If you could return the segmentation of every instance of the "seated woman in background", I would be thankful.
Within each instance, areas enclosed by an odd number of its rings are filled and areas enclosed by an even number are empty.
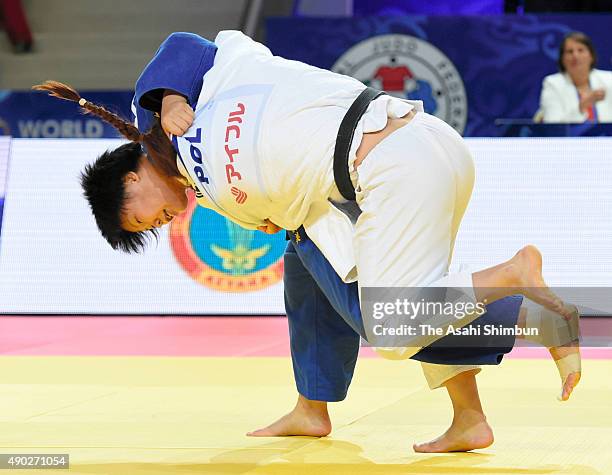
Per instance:
[[[612,122],[612,72],[595,69],[597,57],[595,49],[590,38],[582,32],[571,32],[565,36],[559,50],[558,64],[560,72],[544,77],[540,101],[540,110],[536,117],[545,122],[579,123],[584,122]]]

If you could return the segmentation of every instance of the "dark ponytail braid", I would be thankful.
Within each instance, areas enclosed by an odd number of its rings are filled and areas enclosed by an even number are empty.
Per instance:
[[[46,81],[42,84],[33,86],[31,89],[48,92],[51,96],[61,99],[77,102],[85,112],[93,114],[112,125],[119,133],[132,142],[138,142],[144,145],[149,161],[167,176],[180,176],[176,163],[176,153],[170,141],[164,132],[158,120],[146,134],[142,134],[137,127],[101,106],[82,98],[78,92],[70,86],[56,81]]]

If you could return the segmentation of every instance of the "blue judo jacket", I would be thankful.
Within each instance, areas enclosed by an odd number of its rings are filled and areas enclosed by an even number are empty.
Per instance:
[[[217,50],[217,46],[212,42],[192,33],[178,32],[172,34],[162,43],[152,59],[147,65],[136,82],[135,91],[133,102],[139,130],[144,133],[150,129],[155,119],[155,115],[160,113],[164,90],[169,89],[184,95],[191,107],[195,107],[202,88],[204,74],[212,68]]]

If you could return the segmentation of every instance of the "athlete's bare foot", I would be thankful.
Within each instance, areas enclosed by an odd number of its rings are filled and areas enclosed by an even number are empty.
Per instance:
[[[461,452],[484,448],[490,446],[494,440],[492,429],[488,424],[485,417],[481,412],[468,409],[456,414],[450,427],[443,435],[429,442],[418,444],[413,444],[414,452],[429,453]]]
[[[539,250],[533,245],[528,245],[521,249],[509,262],[509,268],[511,273],[516,273],[517,281],[517,288],[518,292],[533,301],[542,305],[550,310],[560,314],[563,318],[567,319],[571,318],[572,314],[571,308],[565,305],[562,299],[555,294],[546,284],[542,275],[542,256]]]
[[[579,338],[565,345],[549,348],[549,351],[556,363],[562,380],[562,390],[559,399],[562,401],[567,401],[576,385],[579,383],[581,376],[581,368]],[[575,306],[568,306],[572,311],[571,317],[571,322],[574,323],[575,328],[579,328],[579,321],[580,316],[578,310]],[[559,361],[565,358],[565,363]]]
[[[563,320],[562,316],[544,309],[529,309],[521,307],[516,325],[524,329],[528,326],[538,329],[540,333],[534,336],[516,336],[534,343],[547,346],[550,353],[554,360],[561,377],[561,392],[558,399],[562,401],[568,400],[574,388],[580,380],[581,375],[580,340],[580,316],[578,308],[573,305],[565,305],[571,315],[569,319]],[[559,346],[549,346],[555,343]],[[530,312],[534,312],[530,319]]]
[[[312,401],[307,399],[300,395],[297,404],[293,410],[270,425],[264,428],[247,433],[246,436],[261,437],[288,436],[304,436],[323,437],[328,435],[331,431],[331,422],[327,409],[327,403],[322,401]]]
[[[510,295],[521,294],[548,309],[559,314],[566,319],[570,318],[571,312],[561,299],[547,286],[542,275],[542,255],[535,246],[528,245],[515,254],[510,260],[489,268],[478,271],[472,274],[473,289],[478,301],[487,304]]]
[[[581,371],[575,371],[570,373],[566,376],[565,381],[562,381],[562,387],[561,394],[559,398],[562,401],[567,401],[569,398],[573,390],[579,382],[581,377]],[[579,354],[579,347],[577,344],[572,346],[564,346],[553,348],[548,348],[555,361],[559,360],[564,357],[571,354]]]

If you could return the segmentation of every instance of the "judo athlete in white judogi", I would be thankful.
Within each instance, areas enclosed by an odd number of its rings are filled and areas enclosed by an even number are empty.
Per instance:
[[[103,226],[90,199],[101,232],[115,248],[138,241],[140,233],[168,223],[181,209],[176,205],[181,189],[194,188],[199,204],[215,211],[247,229],[275,232],[281,228],[292,231],[285,258],[285,287],[293,363],[300,397],[294,410],[270,426],[249,435],[326,435],[331,429],[326,403],[344,398],[353,373],[360,335],[387,357],[421,359],[430,387],[446,386],[456,411],[452,426],[440,439],[414,447],[420,451],[468,450],[492,444],[492,435],[480,405],[474,376],[480,364],[497,364],[515,341],[504,339],[497,348],[456,349],[443,348],[440,337],[377,338],[363,302],[370,288],[460,288],[460,300],[488,306],[485,315],[474,312],[461,319],[438,313],[432,321],[441,328],[469,326],[483,320],[511,325],[526,319],[519,315],[520,293],[550,309],[566,327],[578,317],[546,287],[541,274],[541,255],[529,245],[506,262],[478,272],[448,273],[456,234],[470,197],[474,178],[473,160],[461,137],[450,126],[423,111],[420,104],[384,95],[367,99],[363,111],[351,117],[357,99],[369,93],[358,80],[274,56],[264,46],[235,31],[220,32],[214,43],[188,33],[173,34],[164,42],[137,82],[134,106],[141,134],[122,124],[119,128],[126,137],[146,144],[156,129],[143,136],[159,115],[162,128],[169,133],[178,156],[169,158],[177,176],[163,176],[159,153],[148,146],[149,160],[140,160],[137,170],[124,176],[125,199],[119,211],[121,228],[116,234]],[[550,349],[556,360],[576,363],[562,372],[563,398],[567,400],[580,375],[577,345],[567,349]],[[89,112],[99,113],[82,98],[79,102]],[[348,120],[350,134],[338,133]],[[157,201],[150,197],[151,189],[159,190]],[[390,318],[390,326],[402,322]]]

